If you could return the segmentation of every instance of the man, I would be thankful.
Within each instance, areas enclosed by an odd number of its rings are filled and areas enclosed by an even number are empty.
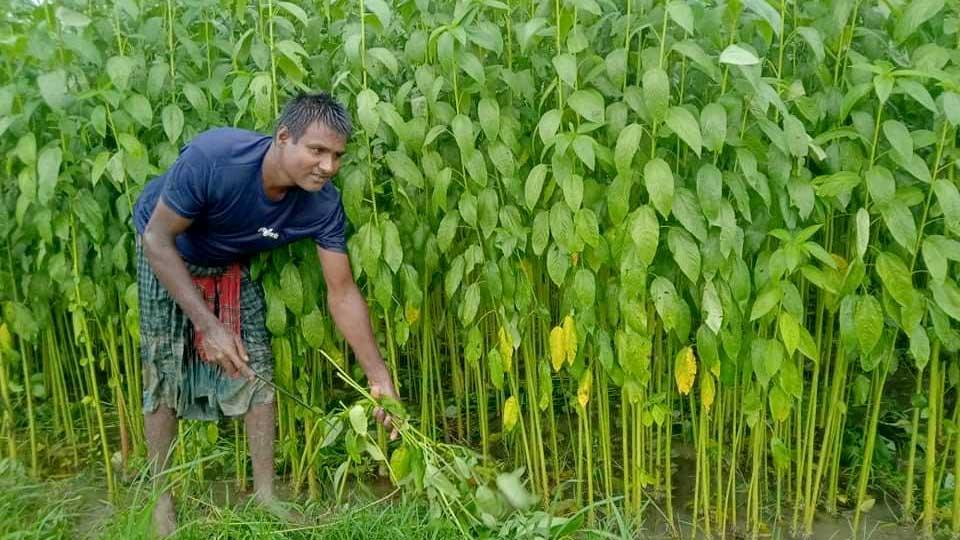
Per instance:
[[[178,418],[216,420],[223,416],[244,416],[252,458],[255,498],[269,509],[279,509],[273,493],[275,421],[273,389],[253,374],[272,381],[273,359],[265,323],[265,304],[261,286],[251,280],[247,263],[251,255],[307,237],[315,240],[327,290],[328,305],[336,325],[351,346],[367,376],[373,396],[398,397],[374,339],[365,302],[354,281],[346,252],[344,211],[339,193],[329,181],[337,172],[352,128],[347,110],[327,93],[297,96],[286,105],[273,137],[233,128],[216,129],[200,134],[184,147],[171,168],[146,186],[135,207],[143,378],[143,406],[148,453],[156,477],[165,470]],[[152,514],[157,535],[166,537],[177,528],[172,494],[163,492]],[[374,415],[390,429],[391,418],[379,408]]]

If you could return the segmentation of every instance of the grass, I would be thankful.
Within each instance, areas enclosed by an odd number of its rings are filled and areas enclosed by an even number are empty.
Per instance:
[[[81,498],[79,494],[65,495],[61,489],[64,482],[50,482],[42,485],[28,480],[23,466],[17,462],[3,458],[0,462],[0,538],[7,540],[16,539],[20,540],[37,539],[51,540],[71,538],[72,527],[71,523],[79,517],[70,507]]]
[[[444,540],[461,538],[456,527],[444,518],[432,515],[426,498],[378,498],[363,486],[354,486],[348,503],[338,506],[328,499],[296,506],[313,521],[310,525],[296,526],[281,523],[242,498],[225,501],[223,488],[230,483],[213,481],[204,484],[194,483],[178,496],[180,528],[173,540],[283,539],[304,540]],[[0,462],[0,540],[150,540],[150,512],[155,495],[141,480],[129,483],[120,488],[120,503],[116,506],[107,504],[102,479],[88,473],[59,480],[30,480],[23,465],[3,458]],[[665,539],[670,537],[661,518],[642,524],[633,523],[617,506],[611,507],[604,501],[597,501],[598,521],[591,527],[583,528],[563,538],[582,540],[629,540],[639,538]],[[864,539],[887,540],[915,537],[914,529],[895,525],[877,510],[865,527]],[[817,523],[813,538],[819,540],[849,538],[850,524],[844,517],[830,518],[825,517]],[[541,538],[521,533],[525,527],[518,522],[504,538]],[[681,517],[682,537],[689,538],[691,524]],[[659,515],[662,509],[654,508],[651,515]],[[772,537],[787,533],[781,528]],[[616,506],[622,503],[621,498],[615,498]]]
[[[404,500],[378,500],[366,494],[355,494],[355,500],[336,508],[330,501],[312,502],[298,508],[313,522],[308,525],[289,525],[274,519],[256,506],[244,500],[221,503],[208,484],[178,495],[180,528],[173,539],[180,540],[250,539],[285,538],[297,540],[329,539],[344,540],[427,540],[457,538],[457,531],[451,523],[431,515],[426,501]],[[88,485],[102,485],[102,481],[84,476],[54,481],[34,481],[29,479],[23,466],[10,460],[0,460],[0,540],[84,540],[103,539],[146,540],[151,538],[151,509],[155,494],[139,481],[120,489],[122,504],[114,508],[103,501],[105,493],[95,493]]]
[[[334,513],[331,508],[312,504],[304,508],[304,515],[323,516],[315,525],[289,525],[279,522],[252,505],[243,504],[236,506],[216,507],[209,500],[193,498],[181,503],[180,529],[174,537],[178,540],[225,539],[243,538],[247,539],[288,538],[292,539],[383,540],[405,539],[420,540],[456,538],[456,528],[442,520],[431,517],[425,505],[411,502],[390,502],[374,505],[367,504],[353,508],[340,509]],[[103,533],[103,538],[148,539],[149,507],[145,506],[127,512],[125,516],[113,522]]]

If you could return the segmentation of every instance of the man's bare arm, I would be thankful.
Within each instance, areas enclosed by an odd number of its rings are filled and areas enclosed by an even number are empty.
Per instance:
[[[249,378],[254,377],[247,364],[247,356],[240,337],[225,328],[216,316],[207,306],[199,291],[193,284],[190,274],[175,245],[175,239],[191,225],[193,220],[178,215],[167,206],[161,196],[144,231],[142,240],[145,254],[158,279],[194,325],[204,336],[204,345],[208,358],[220,364],[231,377],[239,372]]]
[[[389,381],[389,389],[393,389],[391,376],[381,356],[370,324],[368,307],[353,278],[347,255],[317,247],[322,266],[327,290],[328,306],[338,328],[354,351],[371,384],[382,384]],[[396,398],[395,392],[391,392],[392,397]]]
[[[369,381],[371,393],[374,397],[384,396],[399,400],[391,375],[381,356],[370,324],[368,307],[353,278],[347,255],[317,247],[318,255],[321,261],[327,290],[328,305],[337,327],[344,336],[355,353]],[[400,433],[393,424],[393,419],[383,408],[377,407],[374,412],[374,417],[390,431],[390,440],[398,438]]]

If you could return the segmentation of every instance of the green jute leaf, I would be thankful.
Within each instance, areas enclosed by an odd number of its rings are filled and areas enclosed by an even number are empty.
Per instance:
[[[665,119],[667,126],[679,136],[694,152],[699,157],[701,153],[702,141],[699,123],[695,117],[686,109],[682,107],[671,107],[668,111]]]
[[[127,89],[129,83],[129,79],[134,69],[135,65],[134,61],[130,57],[122,56],[113,56],[107,60],[105,68],[109,78],[113,84],[118,90],[123,91]]]
[[[869,354],[880,340],[883,328],[883,316],[882,309],[879,302],[872,295],[867,295],[860,298],[857,303],[854,315],[854,321],[857,332],[857,336],[860,347],[863,354]]]
[[[548,252],[547,259],[547,266],[548,274],[550,278],[557,287],[562,286],[565,280],[567,272],[570,266],[569,257],[560,250],[559,246],[553,244]]]
[[[460,217],[459,212],[455,209],[453,209],[445,214],[437,231],[437,245],[443,253],[448,252],[455,236],[459,225]]]
[[[930,283],[929,287],[938,306],[948,315],[956,321],[960,321],[960,289],[952,279],[948,279],[941,283],[934,282]]]
[[[796,318],[789,312],[784,310],[780,312],[778,319],[778,326],[780,334],[788,355],[792,355],[798,348],[800,344],[800,338],[799,323]]]
[[[703,108],[700,112],[700,118],[701,130],[703,141],[703,146],[713,152],[717,152],[721,150],[726,139],[727,117],[726,110],[719,103],[710,103]]]
[[[593,305],[595,300],[596,290],[596,284],[594,275],[589,269],[581,268],[576,273],[574,279],[574,294],[579,305],[586,306]]]
[[[319,309],[315,309],[301,319],[301,332],[308,345],[314,348],[320,348],[323,344],[325,335],[324,322],[324,318],[322,313]]]
[[[583,118],[588,121],[598,123],[604,123],[604,101],[602,95],[595,90],[590,89],[586,90],[578,90],[571,94],[568,101],[569,106]]]
[[[360,91],[357,96],[357,115],[363,130],[370,136],[376,133],[380,123],[380,117],[377,110],[377,106],[380,100],[378,95],[372,90],[367,88]]]
[[[42,205],[48,204],[53,197],[58,182],[60,177],[60,169],[62,162],[63,154],[61,150],[58,146],[52,146],[43,149],[39,154],[37,161],[37,196],[38,202]]]
[[[267,302],[266,325],[269,331],[275,336],[280,336],[285,333],[287,321],[287,313],[282,298],[277,294],[266,294]]]
[[[916,225],[914,217],[907,205],[901,199],[893,199],[881,207],[881,214],[888,229],[898,244],[911,253],[915,250],[917,233]]]
[[[288,261],[282,269],[280,279],[280,287],[279,294],[284,304],[292,312],[297,315],[301,314],[303,310],[303,283],[299,271],[295,265]]]
[[[870,219],[869,212],[864,208],[860,208],[857,213],[856,218],[856,236],[857,254],[859,258],[863,258],[867,251],[870,238]]]
[[[383,253],[385,261],[390,268],[394,273],[398,272],[403,261],[403,249],[401,244],[399,232],[396,225],[390,220],[384,220],[381,225],[383,236]]]
[[[37,78],[37,82],[41,96],[50,107],[57,110],[62,109],[66,105],[67,91],[68,91],[66,73],[63,69],[58,69],[53,71],[41,74]]]
[[[548,169],[547,165],[541,163],[532,168],[526,179],[525,186],[525,202],[528,209],[533,210],[539,200]]]
[[[704,286],[702,298],[702,310],[706,315],[704,318],[705,325],[712,331],[714,335],[718,333],[723,323],[723,308],[722,303],[715,287],[712,281],[708,281]],[[700,341],[698,336],[698,346]]]
[[[176,144],[182,134],[184,125],[184,116],[182,110],[175,104],[167,104],[161,112],[161,116],[164,132],[171,144]]]
[[[721,52],[719,59],[720,63],[742,66],[753,65],[759,64],[760,60],[751,52],[736,44],[730,44]]]
[[[774,420],[778,422],[783,422],[789,417],[792,401],[789,395],[778,386],[773,386],[769,393],[768,398],[771,414]]]
[[[499,199],[496,190],[490,188],[486,188],[480,192],[478,199],[478,220],[482,234],[488,238],[492,233],[498,222],[499,210]]]
[[[923,327],[918,327],[911,332],[910,339],[910,354],[914,359],[916,368],[922,372],[925,368],[929,360],[930,352],[930,345],[929,338],[926,331]]]
[[[364,435],[367,431],[367,418],[366,413],[362,405],[358,404],[350,408],[348,415],[352,427],[357,435]]]
[[[674,189],[674,178],[669,166],[663,159],[655,158],[646,163],[644,167],[644,175],[645,185],[651,201],[654,206],[657,210],[664,218],[669,217],[673,203]]]
[[[63,26],[84,28],[91,23],[91,19],[87,16],[83,14],[66,7],[61,6],[56,9],[57,18]]]
[[[151,126],[153,118],[153,111],[150,102],[143,96],[134,92],[129,95],[123,104],[124,109],[143,127],[149,129]]]
[[[792,360],[788,358],[781,366],[780,373],[780,383],[783,389],[792,397],[798,399],[802,399],[803,383],[803,379],[802,374],[796,363]]]
[[[668,246],[673,255],[675,261],[680,269],[691,282],[695,283],[699,280],[701,261],[700,251],[696,242],[690,234],[683,230],[672,226],[669,231],[667,237]]]
[[[387,164],[394,175],[415,187],[420,188],[424,188],[424,181],[422,173],[415,163],[406,155],[398,151],[392,151],[387,153],[386,158]]]
[[[638,257],[646,265],[650,265],[655,257],[659,241],[659,223],[655,212],[650,206],[644,205],[635,211],[630,226],[630,235],[637,250]]]
[[[690,35],[694,34],[694,18],[693,11],[687,3],[676,0],[671,0],[667,5],[667,11],[670,18]]]
[[[896,185],[892,174],[889,170],[882,166],[874,166],[865,173],[865,177],[869,193],[872,199],[876,202],[882,204],[888,203],[894,198],[896,190]]]
[[[751,309],[750,321],[756,320],[764,316],[780,303],[783,291],[782,287],[776,283],[772,283],[762,291],[757,297]]]
[[[478,115],[481,127],[487,140],[492,141],[496,140],[500,129],[500,111],[499,104],[494,99],[488,98],[483,98],[478,105]]]
[[[461,321],[465,325],[469,325],[475,318],[480,302],[480,289],[479,284],[474,283],[467,287],[462,304]]]
[[[643,98],[647,109],[653,116],[654,118],[661,119],[666,115],[669,104],[670,94],[670,90],[669,77],[663,69],[657,68],[652,68],[644,72],[642,79]]]
[[[770,28],[778,37],[781,33],[782,21],[779,11],[775,9],[765,0],[743,0],[744,7],[760,16],[770,27]]]
[[[933,182],[933,188],[944,217],[944,226],[954,234],[960,236],[960,191],[955,184],[947,180],[942,179],[938,179]]]
[[[614,159],[618,173],[622,175],[626,175],[632,167],[633,159],[639,147],[643,132],[642,126],[634,123],[627,126],[619,133],[616,144],[614,154]]]
[[[945,3],[944,0],[914,0],[904,5],[906,6],[894,27],[894,37],[898,43],[902,43],[913,34],[921,25],[935,16],[943,9]]]
[[[900,257],[890,252],[882,252],[877,256],[875,268],[886,290],[901,306],[905,306],[911,303],[914,290],[912,283],[912,274],[908,269],[906,265]]]
[[[883,122],[882,126],[884,134],[891,146],[894,152],[898,154],[902,159],[907,159],[913,155],[913,140],[908,129],[899,121],[890,119]]]
[[[573,54],[563,53],[554,57],[552,61],[554,67],[561,81],[572,87],[576,87],[577,77],[577,63],[576,58]]]
[[[952,91],[947,91],[942,94],[944,112],[948,122],[955,127],[960,125],[960,94]]]

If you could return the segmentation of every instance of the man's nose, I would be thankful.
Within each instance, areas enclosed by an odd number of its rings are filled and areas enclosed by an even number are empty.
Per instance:
[[[334,159],[328,155],[321,158],[318,164],[318,168],[324,173],[329,174],[333,174],[335,166]]]

